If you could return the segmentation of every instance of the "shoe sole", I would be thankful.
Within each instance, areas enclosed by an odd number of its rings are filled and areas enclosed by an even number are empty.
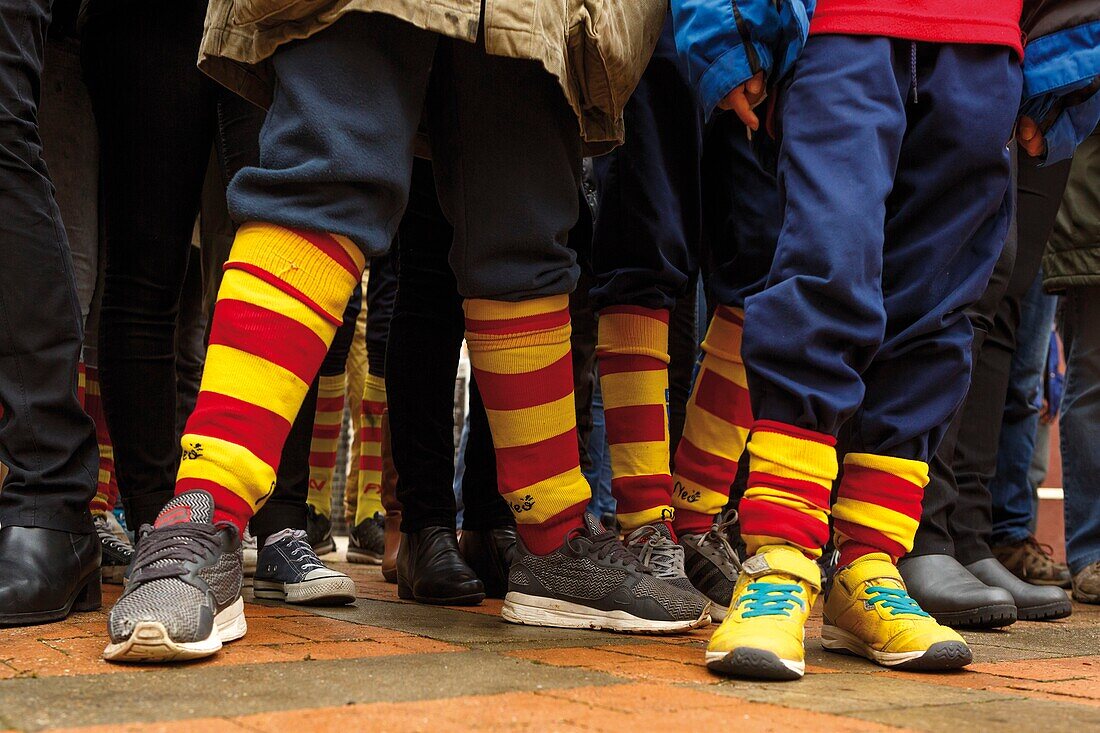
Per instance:
[[[452,597],[431,597],[415,595],[408,585],[399,579],[395,580],[398,586],[398,597],[403,600],[411,600],[423,604],[443,606],[473,606],[478,605],[487,597],[484,592]]]
[[[934,619],[941,624],[953,628],[998,628],[1011,625],[1017,621],[1017,609],[1015,605],[1003,604],[994,605],[954,612],[930,612]]]
[[[689,631],[710,624],[709,604],[705,606],[701,616],[693,620],[673,621],[660,621],[641,618],[620,610],[604,611],[564,601],[510,591],[506,596],[502,609],[502,618],[511,623],[526,625],[558,628],[603,630],[624,633],[653,634],[673,634]]]
[[[176,642],[172,640],[164,625],[155,621],[138,622],[129,638],[122,642],[109,644],[103,652],[103,658],[111,662],[148,663],[183,661],[208,657],[219,651],[224,644],[241,638],[247,633],[247,623],[245,618],[243,598],[238,597],[235,602],[215,616],[213,628],[209,637],[198,642]]]
[[[334,541],[330,536],[329,538],[317,546],[313,546],[312,548],[315,554],[321,556],[333,553],[336,551],[336,546]]]
[[[344,605],[352,603],[356,600],[354,580],[346,576],[317,578],[295,583],[254,579],[254,596],[259,599],[282,601],[291,604],[314,605]]]
[[[884,667],[912,671],[942,671],[960,668],[972,663],[972,652],[964,642],[952,641],[937,642],[925,650],[909,652],[882,652],[874,649],[849,632],[832,625],[824,625],[822,629],[822,647],[828,651],[850,654],[867,658]]]
[[[706,665],[709,670],[725,676],[755,679],[778,680],[796,680],[802,678],[805,672],[805,665],[804,661],[782,659],[773,652],[749,647],[740,647],[728,652],[707,650],[705,658]]]
[[[1022,621],[1040,621],[1053,620],[1067,617],[1072,614],[1072,604],[1067,596],[1066,600],[1037,606],[1025,607],[1017,607],[1017,620]]]
[[[382,554],[375,553],[363,550],[349,548],[346,554],[346,561],[353,564],[381,565],[383,559]]]

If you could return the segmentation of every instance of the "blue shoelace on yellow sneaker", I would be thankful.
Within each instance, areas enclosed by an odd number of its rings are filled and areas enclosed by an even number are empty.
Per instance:
[[[867,589],[869,605],[880,605],[884,608],[888,609],[893,616],[906,614],[927,617],[931,616],[919,606],[919,605],[904,589],[878,586],[869,586]]]
[[[805,608],[805,603],[800,597],[803,592],[802,586],[795,584],[771,583],[752,583],[747,586],[747,592],[740,597],[739,605],[747,606],[748,610],[742,615],[743,619],[764,616],[788,616],[795,607]]]

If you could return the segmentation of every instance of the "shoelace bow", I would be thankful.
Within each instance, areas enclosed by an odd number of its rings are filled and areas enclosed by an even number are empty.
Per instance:
[[[1045,543],[1040,543],[1033,535],[1025,540],[1025,548],[1030,551],[1029,553],[1033,558],[1037,555],[1044,564],[1056,564],[1053,558],[1053,547]]]
[[[141,530],[142,537],[133,561],[131,576],[131,585],[163,578],[176,578],[188,574],[185,563],[213,559],[220,544],[217,527],[210,524],[192,522],[158,528],[143,526]]]
[[[905,589],[901,588],[878,586],[868,586],[866,590],[868,596],[867,601],[869,606],[879,605],[888,610],[892,616],[905,615],[913,615],[923,617],[930,617],[908,593]]]
[[[804,591],[800,585],[793,583],[755,582],[748,585],[745,592],[741,597],[739,604],[746,606],[748,610],[742,614],[742,618],[749,618],[765,616],[788,616],[797,606],[805,610],[805,601],[800,597]]]
[[[638,558],[625,548],[615,532],[606,531],[586,538],[590,545],[588,552],[595,555],[597,559],[603,560],[621,567],[642,570],[647,568]],[[583,530],[575,528],[566,535],[566,542],[570,548],[579,554],[584,554],[583,548],[579,548],[573,543],[576,539],[583,536]]]

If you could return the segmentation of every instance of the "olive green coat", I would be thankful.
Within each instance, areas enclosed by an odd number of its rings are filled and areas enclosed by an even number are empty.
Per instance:
[[[665,18],[667,0],[210,0],[199,62],[201,68],[220,83],[263,107],[269,104],[273,79],[268,61],[279,45],[320,32],[348,12],[379,12],[394,16],[421,28],[472,43],[482,26],[488,54],[535,60],[558,79],[567,100],[577,114],[582,137],[591,152],[606,151],[623,139],[622,108],[639,80],[653,50]]]
[[[1044,286],[1048,291],[1055,292],[1074,286],[1100,286],[1100,128],[1082,143],[1075,154],[1067,187],[1043,260]]]

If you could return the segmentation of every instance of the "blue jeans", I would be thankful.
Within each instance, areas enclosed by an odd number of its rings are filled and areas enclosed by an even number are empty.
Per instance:
[[[615,514],[616,503],[611,493],[611,472],[610,453],[606,437],[602,396],[598,380],[593,394],[592,407],[592,427],[588,447],[592,467],[584,474],[592,490],[592,499],[589,506],[589,511],[598,517]]]
[[[1064,503],[1067,559],[1071,572],[1076,574],[1092,563],[1100,561],[1100,423],[1100,286],[1070,287],[1066,292],[1061,321],[1061,328],[1067,364],[1066,387],[1060,422],[1065,499]]]
[[[1042,379],[1045,368],[1057,298],[1043,292],[1041,272],[1022,301],[1019,326],[1016,333],[1017,345],[1011,362],[1009,387],[1006,397],[997,457],[996,473],[988,486],[992,497],[992,526],[991,544],[995,546],[1014,543],[1026,539],[1031,533],[1030,527],[1035,509],[1029,473],[1035,449],[1035,441],[1042,399]]]

